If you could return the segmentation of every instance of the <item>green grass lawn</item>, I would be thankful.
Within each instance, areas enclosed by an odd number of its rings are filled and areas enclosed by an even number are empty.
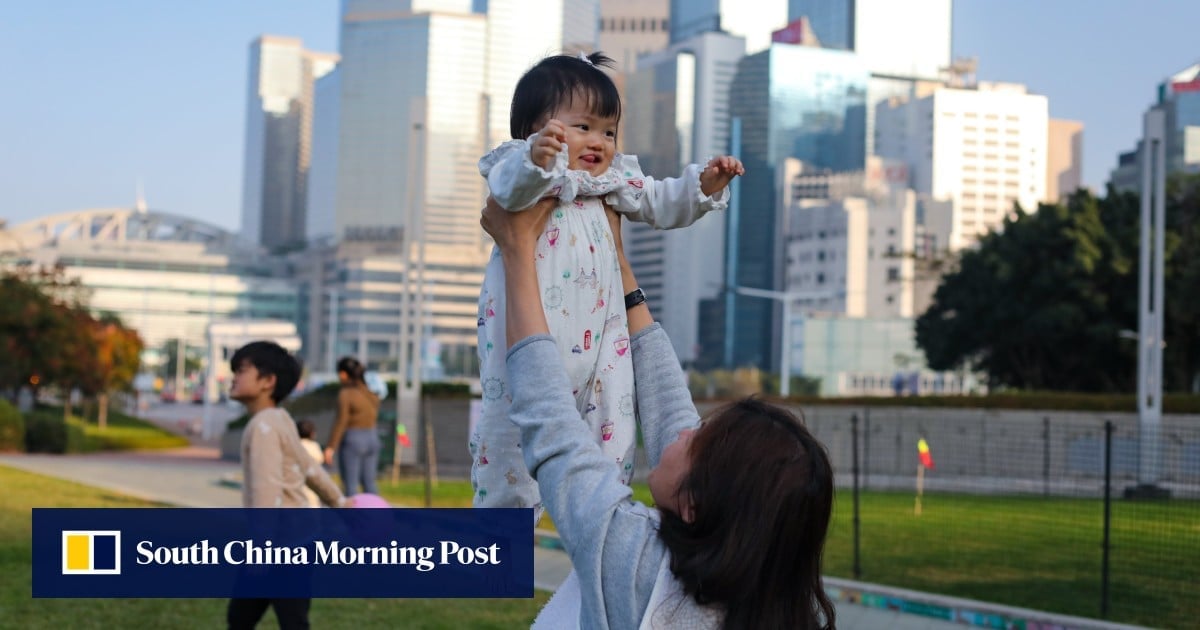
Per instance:
[[[913,496],[908,493],[867,492],[861,495],[861,580],[907,588],[1093,618],[1099,616],[1102,525],[1102,504],[1099,500],[935,494],[924,497],[922,516],[913,515]],[[219,627],[223,624],[224,600],[30,600],[30,510],[31,506],[130,507],[150,504],[108,492],[0,467],[0,588],[0,627],[38,628],[65,625],[82,628],[133,627]],[[1171,628],[1191,628],[1200,616],[1200,599],[1195,596],[1200,577],[1200,502],[1175,500],[1167,502],[1113,502],[1110,620]],[[317,600],[312,613],[313,627],[526,628],[547,596],[541,592],[534,600],[454,600],[449,614],[443,600]],[[850,491],[840,491],[826,550],[826,574],[852,579],[852,499]],[[395,505],[423,506],[425,485],[421,478],[404,478],[396,486],[381,480],[380,493]],[[434,507],[469,507],[470,482],[442,479],[433,490]],[[636,485],[635,498],[650,501],[645,485]],[[547,517],[541,526],[553,527]]]
[[[31,599],[31,507],[149,507],[155,505],[114,493],[0,466],[0,565],[0,629],[69,628],[73,630],[123,628],[224,628],[225,599]],[[486,628],[503,629],[528,627],[549,595],[539,591],[533,600],[483,600],[315,599],[310,617],[313,628],[396,628],[435,629]],[[259,628],[278,628],[272,613],[268,613]]]
[[[913,494],[872,492],[861,494],[861,577],[864,581],[1086,617],[1100,617],[1103,510],[1100,500],[1026,497],[996,497],[961,495],[925,495],[921,517],[915,516]],[[1164,627],[1189,628],[1200,618],[1200,598],[1195,597],[1200,579],[1200,502],[1175,500],[1167,502],[1113,502],[1110,554],[1110,620]],[[826,574],[853,578],[852,494],[845,490],[838,495],[826,553]]]
[[[82,428],[84,436],[81,451],[86,452],[113,450],[131,450],[173,448],[186,446],[190,443],[187,438],[161,428],[149,422],[123,413],[114,409],[109,410],[106,427],[102,430],[98,425],[94,406],[83,410],[84,416],[71,415],[67,422]],[[40,406],[38,410],[51,414],[62,415],[62,408],[57,406]]]

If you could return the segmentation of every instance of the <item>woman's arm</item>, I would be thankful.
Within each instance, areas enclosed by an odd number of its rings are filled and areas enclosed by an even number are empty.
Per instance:
[[[351,405],[348,392],[346,387],[339,388],[337,399],[337,410],[334,425],[332,429],[330,439],[325,449],[325,463],[328,465],[332,463],[332,458],[340,444],[348,425],[351,409]]]
[[[548,333],[533,261],[536,241],[546,218],[533,211],[511,214],[489,204],[481,222],[496,241],[505,263],[507,336],[510,347],[507,356],[508,380],[512,402],[508,418],[520,428],[524,459],[531,475],[538,481],[541,495],[579,575],[581,587],[581,619],[587,620],[587,627],[636,628],[644,612],[659,567],[666,552],[656,536],[657,522],[649,508],[631,501],[631,490],[619,481],[620,468],[602,453],[586,424],[581,421],[558,349]]]
[[[627,311],[635,378],[638,413],[647,456],[651,468],[657,466],[662,449],[677,438],[681,430],[694,427],[700,420],[690,394],[681,365],[668,337],[663,329],[655,323],[647,303],[643,302]],[[618,253],[624,293],[628,294],[640,287],[624,253],[621,232],[621,215],[608,208],[607,213]]]

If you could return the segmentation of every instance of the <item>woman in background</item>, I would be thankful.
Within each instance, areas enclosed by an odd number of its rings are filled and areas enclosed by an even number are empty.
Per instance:
[[[331,464],[334,452],[338,453],[339,468],[346,496],[357,494],[360,484],[364,493],[378,494],[376,479],[380,447],[376,426],[380,400],[378,396],[369,389],[364,379],[365,367],[357,359],[348,356],[340,359],[336,366],[341,388],[338,395],[337,415],[329,443],[325,450],[325,464]]]

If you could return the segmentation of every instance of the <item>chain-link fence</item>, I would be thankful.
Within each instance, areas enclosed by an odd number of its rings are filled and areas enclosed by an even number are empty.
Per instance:
[[[1200,615],[1196,586],[1200,581],[1200,418],[1169,416],[1162,423],[1157,444],[1142,454],[1141,431],[1135,414],[1115,414],[907,408],[855,409],[824,407],[804,409],[806,422],[831,452],[840,491],[827,548],[826,572],[834,576],[1052,612],[1161,627],[1194,627]],[[921,439],[927,444],[933,468],[923,466],[917,450]]]

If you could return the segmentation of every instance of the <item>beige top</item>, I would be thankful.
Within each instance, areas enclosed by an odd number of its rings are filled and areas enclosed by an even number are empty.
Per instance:
[[[375,429],[380,402],[379,398],[364,385],[360,384],[342,386],[339,391],[337,402],[337,415],[330,439],[327,447],[336,451],[347,429]]]
[[[287,411],[276,407],[260,410],[253,416],[244,431],[241,446],[243,473],[243,507],[309,507],[303,490],[306,486],[312,489],[325,504],[335,507],[343,506],[345,498],[326,472],[312,458],[302,444],[295,423]]]
[[[316,441],[309,439],[301,438],[301,443],[309,455],[319,466],[323,464],[324,458],[323,452],[320,446]],[[310,507],[320,507],[320,499],[311,489],[305,486],[303,491],[308,501]]]

